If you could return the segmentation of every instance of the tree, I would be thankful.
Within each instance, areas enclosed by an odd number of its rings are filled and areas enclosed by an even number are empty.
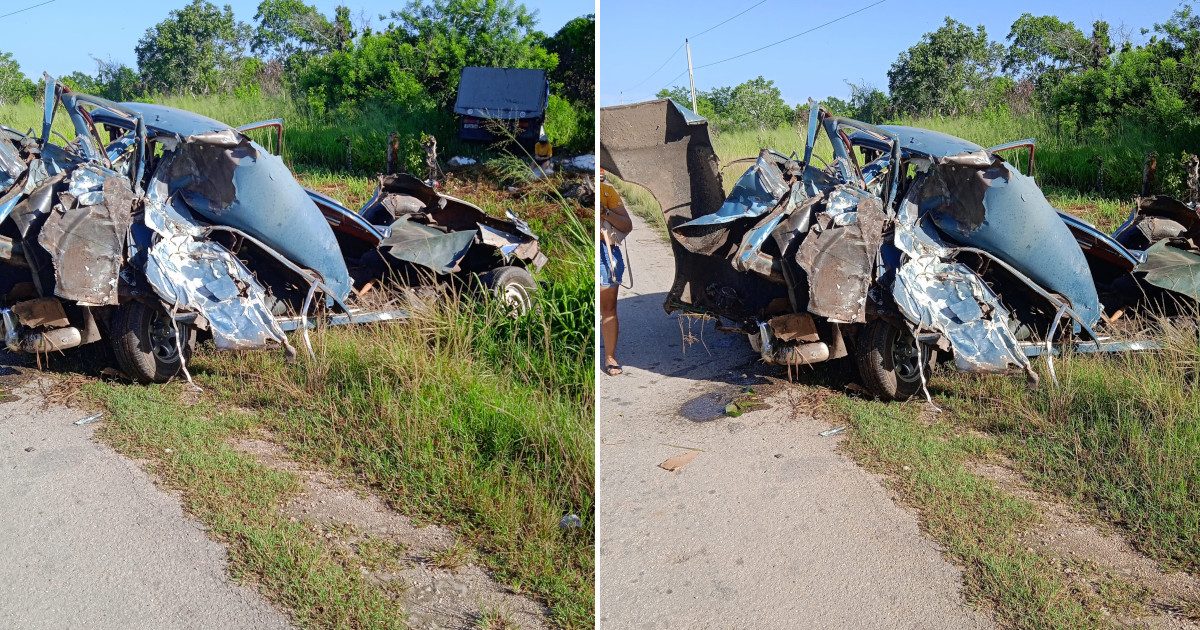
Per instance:
[[[0,53],[0,104],[9,104],[18,102],[23,99],[33,97],[37,87],[21,70],[19,64],[13,57],[11,53]]]
[[[1048,73],[1058,77],[1064,73],[1077,71],[1088,66],[1093,54],[1093,43],[1071,22],[1064,22],[1053,16],[1035,16],[1025,12],[1014,22],[1006,39],[1010,42],[1004,57],[1003,69],[1016,77],[1037,80]]]
[[[182,8],[171,11],[165,20],[147,30],[136,46],[135,51],[142,79],[147,89],[154,92],[173,93],[209,93],[222,89],[231,89],[231,77],[236,74],[245,46],[250,34],[249,27],[236,21],[231,7],[226,4],[222,10],[207,0],[193,0]]]
[[[254,19],[257,23],[252,42],[252,49],[259,54],[288,64],[301,63],[307,56],[338,50],[344,50],[355,34],[349,22],[349,9],[343,6],[337,7],[334,21],[330,21],[316,7],[297,0],[263,0],[259,5]]]
[[[848,83],[851,93],[849,104],[850,115],[859,120],[874,124],[883,123],[890,115],[891,104],[887,95],[873,86],[862,84]]]
[[[95,77],[80,71],[75,71],[70,74],[59,78],[59,80],[68,86],[74,91],[89,94],[95,94],[99,95],[101,91],[101,86]]]
[[[733,87],[726,115],[732,125],[741,128],[757,127],[761,129],[773,128],[786,124],[790,121],[792,110],[784,100],[781,93],[772,80],[768,80],[760,76]]]
[[[926,33],[918,43],[901,53],[888,71],[889,87],[894,107],[901,112],[920,114],[934,113],[952,115],[972,110],[978,106],[975,96],[995,73],[1002,47],[989,42],[985,28],[981,25],[973,29],[947,16],[943,25],[931,33]]]
[[[514,0],[411,0],[406,8],[390,13],[392,22],[384,34],[395,42],[395,61],[413,73],[429,94],[436,98],[441,105],[447,105],[455,99],[462,68],[469,66],[488,66],[555,70],[558,58],[544,48],[545,35],[536,29],[536,15]]]
[[[562,28],[546,41],[545,46],[547,51],[557,56],[558,64],[551,74],[551,80],[560,85],[558,92],[573,102],[590,105],[594,102],[595,50],[595,15],[588,15],[570,20]]]
[[[140,78],[133,69],[121,63],[111,60],[104,61],[97,59],[98,70],[96,79],[100,95],[115,101],[129,101],[144,93]]]

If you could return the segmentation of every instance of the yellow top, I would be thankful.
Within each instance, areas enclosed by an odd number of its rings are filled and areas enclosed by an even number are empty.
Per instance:
[[[606,181],[600,183],[600,200],[601,208],[611,210],[619,207],[623,207],[623,203],[619,194],[611,183]]]
[[[537,159],[548,159],[552,157],[553,151],[551,143],[547,141],[548,142],[537,142],[535,145],[535,150],[534,154]]]

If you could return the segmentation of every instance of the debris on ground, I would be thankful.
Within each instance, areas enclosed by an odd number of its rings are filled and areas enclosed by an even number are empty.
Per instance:
[[[757,394],[753,388],[747,387],[741,390],[736,396],[725,405],[724,411],[726,416],[731,417],[737,417],[745,413],[752,411],[769,408],[760,395]]]
[[[595,156],[592,154],[585,154],[569,158],[563,159],[559,162],[560,168],[564,171],[591,175],[595,173]]]
[[[698,455],[699,451],[695,450],[690,450],[686,452],[667,459],[657,466],[669,472],[675,472],[681,469],[689,463]]]
[[[77,426],[81,426],[93,423],[103,418],[104,412],[96,412],[78,420],[72,423]]]

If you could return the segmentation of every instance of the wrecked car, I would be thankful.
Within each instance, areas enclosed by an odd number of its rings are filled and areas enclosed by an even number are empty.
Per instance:
[[[986,373],[1020,371],[1038,381],[1030,360],[1044,354],[1053,379],[1053,357],[1069,344],[1074,352],[1113,352],[1154,348],[1152,339],[1118,339],[1106,333],[1121,316],[1162,313],[1200,299],[1200,256],[1195,255],[1200,222],[1194,208],[1166,197],[1142,198],[1128,220],[1112,236],[1051,206],[1035,182],[1000,154],[1024,150],[1033,165],[1034,142],[1025,140],[988,148],[939,132],[903,126],[878,126],[835,116],[812,102],[803,153],[787,155],[765,148],[726,195],[705,119],[672,101],[662,100],[601,109],[601,165],[625,180],[642,185],[656,197],[665,213],[677,268],[664,308],[719,318],[724,329],[744,333],[765,362],[790,366],[809,365],[846,357],[854,361],[863,387],[881,399],[904,400],[924,389],[927,366],[936,358],[952,361],[959,370]]]
[[[108,339],[122,371],[139,382],[164,382],[182,371],[198,336],[210,337],[218,350],[281,347],[294,357],[286,332],[309,328],[318,314],[330,325],[403,319],[405,309],[371,307],[364,296],[377,287],[479,279],[517,311],[527,310],[534,281],[529,272],[547,261],[528,225],[510,213],[507,220],[495,219],[473,204],[441,193],[415,177],[403,173],[382,175],[374,196],[357,212],[300,185],[284,162],[245,135],[253,129],[276,127],[282,141],[282,120],[273,120],[237,128],[187,111],[145,103],[117,103],[76,92],[46,76],[44,120],[39,134],[0,127],[0,284],[2,333],[9,350],[43,354]],[[54,129],[59,108],[67,115],[67,136]]]

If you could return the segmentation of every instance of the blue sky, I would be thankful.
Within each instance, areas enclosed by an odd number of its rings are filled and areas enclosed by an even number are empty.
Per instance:
[[[759,75],[774,80],[789,104],[826,96],[849,97],[846,81],[864,82],[886,90],[888,69],[897,56],[925,33],[936,29],[947,15],[970,25],[984,24],[990,39],[1003,42],[1013,21],[1023,13],[1054,15],[1073,22],[1087,34],[1094,19],[1109,20],[1115,40],[1122,34],[1134,42],[1145,41],[1140,30],[1166,20],[1178,5],[1178,0],[1095,0],[1086,2],[1063,0],[984,2],[976,0],[888,0],[857,15],[771,49],[696,71],[697,90],[736,84]],[[601,0],[599,16],[599,93],[602,106],[651,99],[658,90],[669,85],[687,85],[687,74],[667,83],[687,67],[685,54],[681,49],[662,70],[645,81],[689,35],[696,34],[756,4],[758,0],[700,0],[648,2],[644,0]],[[700,66],[774,42],[870,4],[876,0],[846,0],[832,3],[809,0],[767,0],[737,18],[692,40],[693,64]]]
[[[93,73],[97,68],[92,58],[113,59],[135,67],[134,47],[146,30],[164,19],[171,10],[186,5],[188,0],[128,0],[112,3],[98,3],[93,0],[53,0],[52,3],[0,19],[4,34],[0,51],[12,52],[25,74],[37,78],[44,70],[58,76],[77,70]],[[540,29],[551,34],[572,18],[595,12],[593,0],[524,0],[526,7],[538,11]],[[379,16],[407,5],[407,0],[305,0],[331,16],[336,5],[350,6],[355,23],[367,18],[376,27],[380,26]],[[251,22],[260,0],[212,0],[217,6],[231,5],[239,21]],[[46,0],[0,0],[0,15],[39,3]]]

